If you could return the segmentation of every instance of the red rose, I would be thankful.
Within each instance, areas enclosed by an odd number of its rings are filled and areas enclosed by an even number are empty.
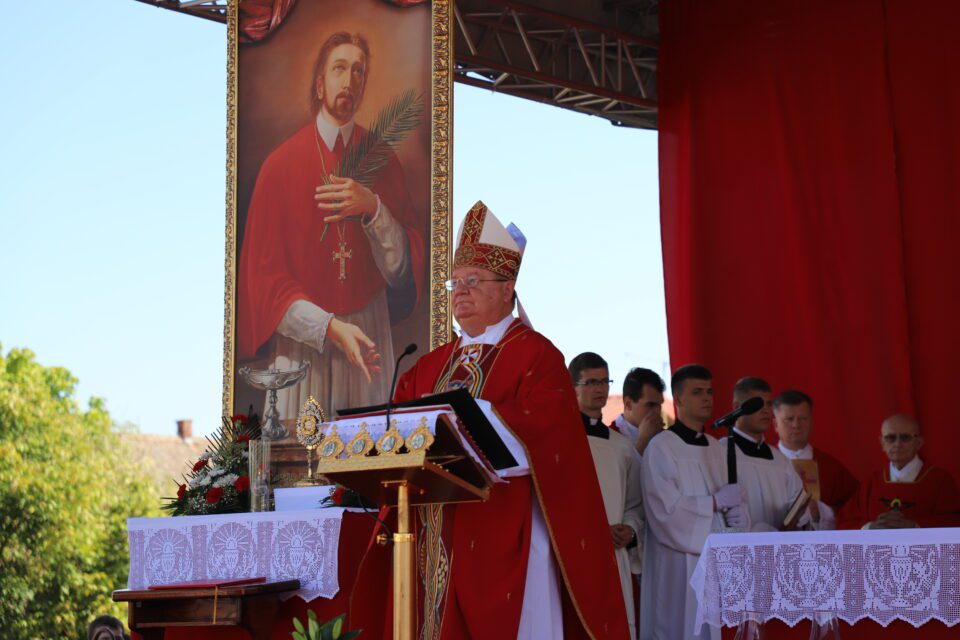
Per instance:
[[[241,443],[250,441],[252,439],[247,435],[242,435],[237,437],[237,443]]]
[[[207,465],[207,460],[205,459],[200,459],[194,464],[192,468],[193,472],[197,472],[203,468]]]
[[[249,476],[239,476],[235,482],[234,481],[234,486],[237,491],[241,493],[248,490],[250,486]]]
[[[331,493],[331,500],[335,506],[341,506],[345,492],[345,487],[339,486]]]
[[[186,492],[187,488],[186,484],[181,484],[179,487],[177,494],[177,498],[178,500],[182,500]]]
[[[232,416],[231,421],[235,425],[237,424],[244,425],[248,422],[248,416],[244,414],[236,414]]]
[[[224,489],[220,487],[213,487],[208,490],[205,495],[205,499],[207,503],[212,504],[216,504],[224,494]]]

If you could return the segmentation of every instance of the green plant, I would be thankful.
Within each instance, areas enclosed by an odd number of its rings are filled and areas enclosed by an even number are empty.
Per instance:
[[[0,638],[85,638],[88,623],[102,613],[125,618],[125,607],[111,602],[111,590],[125,587],[128,568],[126,521],[127,517],[157,515],[157,497],[150,481],[139,472],[138,465],[114,429],[104,401],[93,397],[83,409],[75,398],[77,380],[66,369],[40,365],[28,349],[11,349],[5,356],[0,348]]]
[[[294,640],[349,640],[358,636],[362,631],[358,630],[350,631],[343,631],[345,613],[321,625],[318,621],[316,615],[312,610],[308,610],[308,619],[306,629],[297,617],[293,619],[294,626],[296,630],[290,634]]]

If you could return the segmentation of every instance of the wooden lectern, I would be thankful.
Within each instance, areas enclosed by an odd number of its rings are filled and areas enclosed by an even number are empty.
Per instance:
[[[474,440],[470,430],[451,405],[399,409],[390,413],[390,424],[388,429],[384,411],[355,414],[337,422],[330,422],[317,426],[322,435],[317,473],[354,491],[377,504],[397,507],[397,527],[393,535],[393,639],[412,640],[414,636],[414,561],[415,545],[411,506],[483,501],[488,498],[496,472]]]

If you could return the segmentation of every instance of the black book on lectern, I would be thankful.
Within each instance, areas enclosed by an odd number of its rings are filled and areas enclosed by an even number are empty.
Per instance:
[[[408,401],[393,404],[393,409],[424,407],[439,405],[450,405],[460,419],[465,429],[496,471],[516,466],[518,463],[472,396],[463,388],[455,390],[427,396]],[[338,417],[345,418],[360,414],[382,412],[388,408],[386,404],[337,410]]]

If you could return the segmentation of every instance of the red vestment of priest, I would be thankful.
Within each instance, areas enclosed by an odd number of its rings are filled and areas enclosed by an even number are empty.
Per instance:
[[[488,501],[419,510],[417,542],[420,573],[417,637],[464,640],[517,637],[526,577],[534,489],[549,532],[554,557],[559,569],[565,638],[629,638],[629,634],[614,553],[601,495],[571,382],[561,353],[546,338],[515,320],[497,346],[485,345],[470,358],[460,359],[469,348],[457,349],[453,341],[422,357],[400,380],[395,399],[400,402],[458,386],[466,386],[476,397],[488,400],[525,448],[531,475],[509,478],[509,484],[495,484]],[[360,601],[355,594],[351,604],[351,627],[367,627],[378,638],[376,618],[383,615],[383,602]],[[384,576],[361,575],[361,580],[385,580]]]
[[[960,494],[952,477],[944,470],[924,463],[914,482],[891,482],[888,467],[871,475],[861,486],[855,498],[850,500],[838,518],[838,527],[850,529],[861,528],[864,524],[874,521],[880,514],[897,508],[907,519],[915,521],[921,527],[948,527],[960,525]]]
[[[832,508],[836,513],[856,494],[859,484],[855,477],[850,473],[842,463],[832,456],[814,447],[813,452],[813,458],[817,463],[820,487],[820,500]]]
[[[327,214],[318,210],[314,190],[322,184],[322,176],[335,173],[343,153],[340,144],[331,152],[320,139],[313,121],[275,148],[261,166],[249,207],[238,271],[237,345],[239,358],[253,357],[273,334],[290,305],[298,299],[306,300],[337,316],[361,310],[387,285],[377,266],[369,242],[358,218],[331,224],[321,243]],[[409,243],[412,271],[418,292],[422,289],[425,255],[423,236],[424,220],[417,217],[406,187],[403,171],[396,157],[392,153],[387,165],[379,171],[372,190],[389,209],[394,218],[404,227]],[[345,249],[351,254],[344,261],[347,279],[340,278],[340,262],[330,256]],[[368,132],[355,124],[347,146],[354,146]]]

